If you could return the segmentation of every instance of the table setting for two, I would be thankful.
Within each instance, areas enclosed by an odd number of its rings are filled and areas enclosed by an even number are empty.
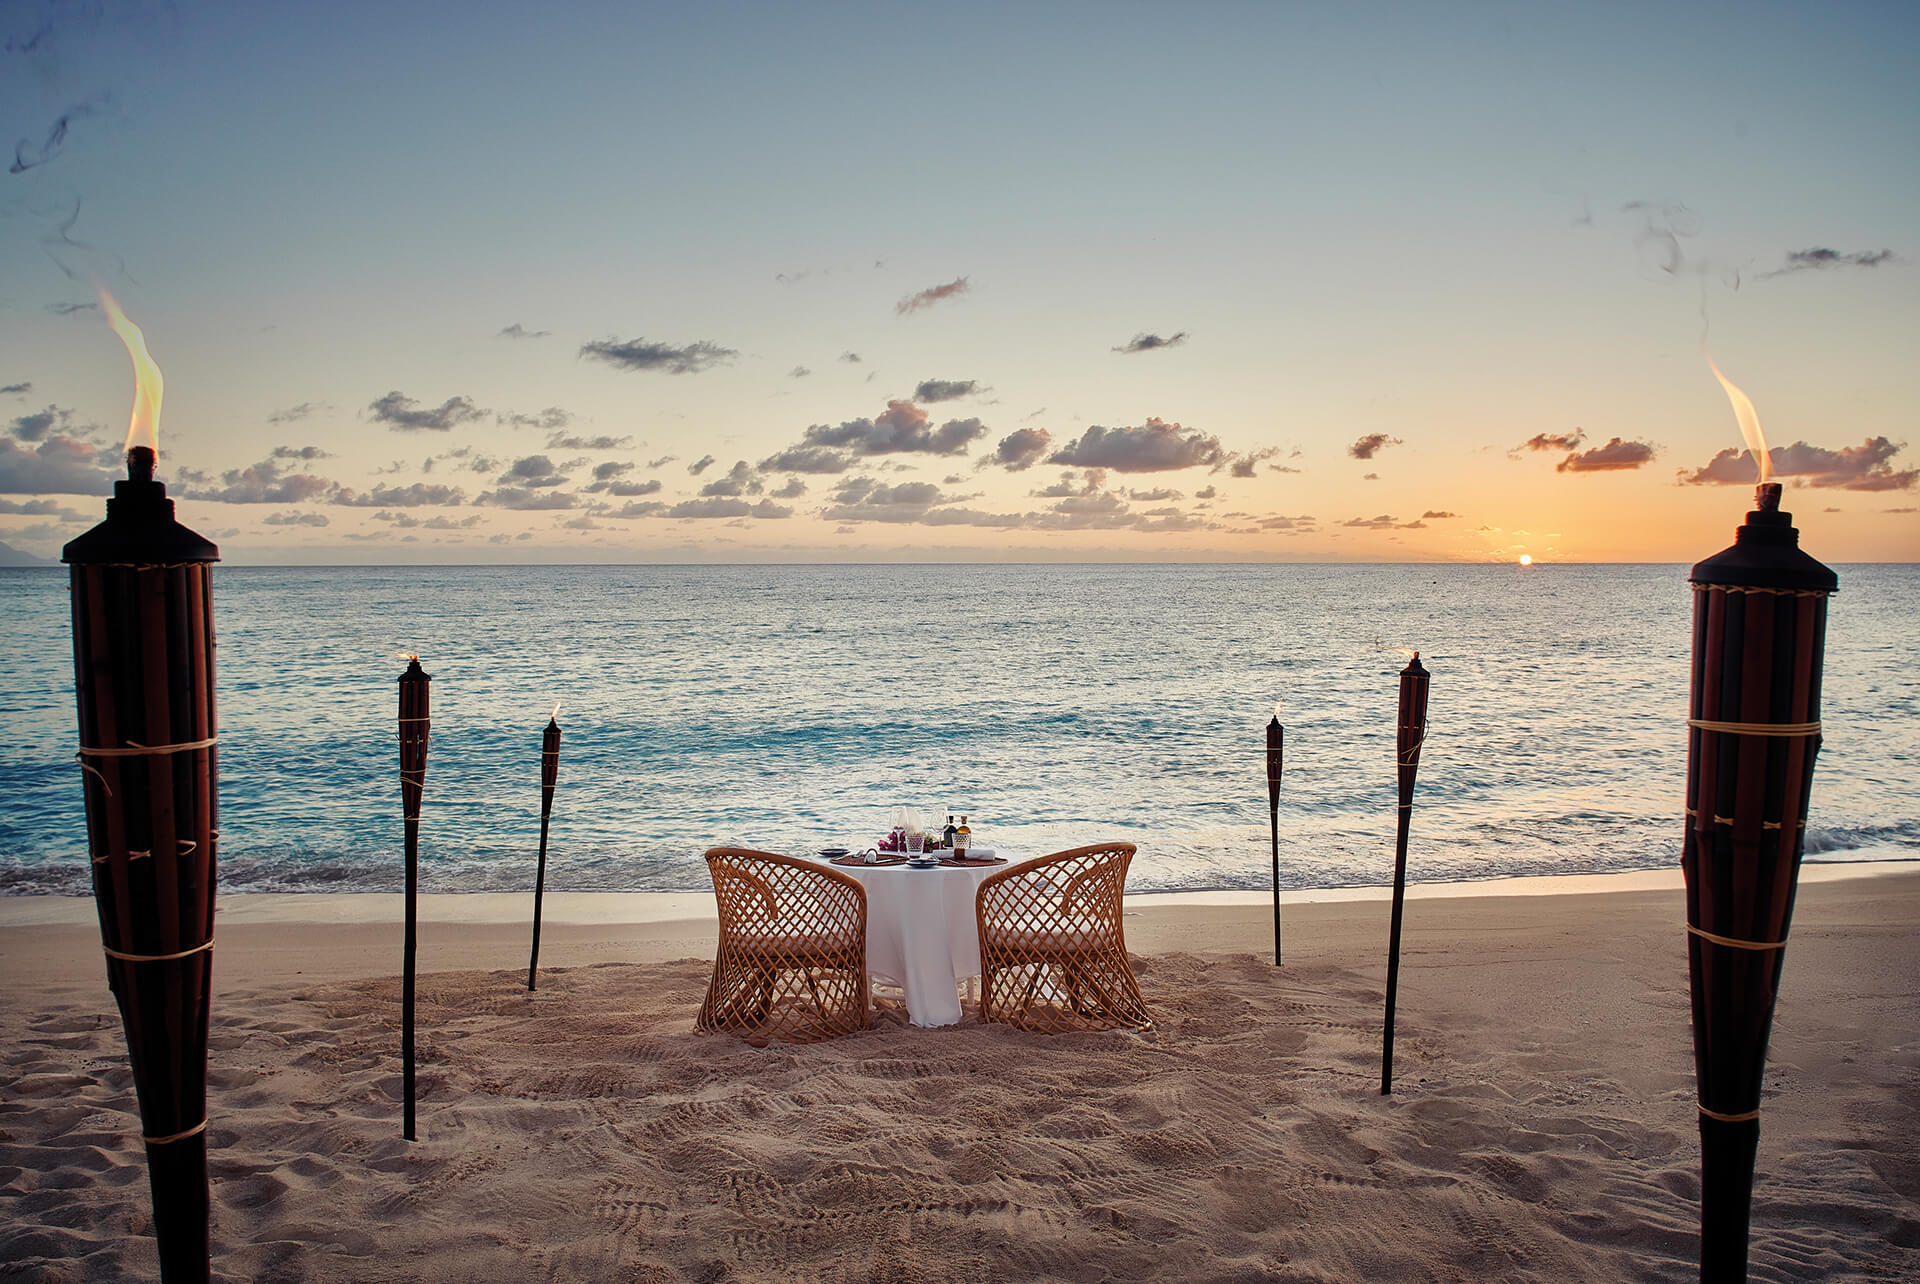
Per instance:
[[[929,831],[911,808],[895,808],[892,829],[872,846],[858,850],[842,846],[819,848],[816,856],[841,867],[880,868],[903,866],[914,869],[957,868],[985,868],[1008,863],[992,849],[975,846],[968,818],[963,814],[957,827],[951,814],[943,831]]]

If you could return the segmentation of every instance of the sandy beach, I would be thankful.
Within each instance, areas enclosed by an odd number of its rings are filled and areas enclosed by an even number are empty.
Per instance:
[[[1430,891],[1408,907],[1393,1097],[1377,1093],[1387,905],[1375,898],[1288,904],[1286,967],[1268,962],[1269,910],[1242,897],[1143,897],[1130,907],[1129,942],[1156,1029],[1051,1038],[974,1024],[920,1031],[885,1012],[872,1031],[824,1044],[765,1048],[690,1033],[712,958],[710,897],[550,896],[539,992],[525,992],[526,897],[429,897],[422,922],[420,1141],[399,1136],[397,897],[228,897],[219,920],[209,1102],[216,1276],[230,1280],[1468,1280],[1693,1280],[1698,1158],[1678,873],[1543,889],[1510,885]],[[1920,1002],[1914,995],[1920,870],[1845,877],[1811,869],[1801,892],[1768,1071],[1752,1239],[1754,1280],[1912,1279],[1920,1275]],[[87,901],[17,898],[0,904],[4,1065],[0,1079],[0,1278],[68,1282],[155,1277],[147,1181],[122,1038]]]

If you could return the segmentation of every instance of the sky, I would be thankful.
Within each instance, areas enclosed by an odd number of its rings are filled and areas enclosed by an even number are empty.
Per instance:
[[[1920,560],[1920,165],[1920,9],[1910,4],[519,5],[87,3],[0,2],[0,543],[45,558],[96,521],[121,461],[134,375],[97,299],[104,287],[142,330],[165,379],[159,474],[190,524],[235,563],[1086,561],[1696,561],[1729,543],[1758,472],[1702,347],[1754,401],[1806,548],[1830,562]]]

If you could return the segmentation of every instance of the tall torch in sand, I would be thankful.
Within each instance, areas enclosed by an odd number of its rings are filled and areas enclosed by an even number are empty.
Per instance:
[[[1280,702],[1276,700],[1272,718],[1266,727],[1266,747],[1265,760],[1267,784],[1269,793],[1273,904],[1275,967],[1281,966],[1281,914],[1278,847],[1277,818],[1283,769],[1284,728],[1279,719]]]
[[[429,689],[431,678],[421,668],[417,655],[408,655],[409,665],[399,679],[398,732],[403,811],[405,879],[402,1005],[403,1137],[415,1141],[415,999],[419,822],[430,731]]]
[[[1400,674],[1396,746],[1398,792],[1395,878],[1392,904],[1383,1039],[1381,1095],[1390,1095],[1401,935],[1412,800],[1426,728],[1430,675],[1420,662],[1418,651],[1401,650],[1411,658]]]
[[[1819,701],[1828,597],[1838,589],[1834,572],[1801,550],[1790,514],[1779,511],[1781,486],[1770,481],[1770,461],[1753,406],[1715,367],[1761,469],[1755,504],[1730,547],[1692,568],[1694,606],[1685,838],[1682,859],[1687,889],[1688,945],[1702,1157],[1702,1280],[1745,1281],[1762,1077],[1799,872],[1814,762],[1821,740]]]
[[[216,869],[217,782],[211,565],[219,559],[216,546],[174,521],[174,505],[154,476],[162,381],[140,331],[103,290],[101,308],[133,359],[138,387],[127,442],[127,480],[116,483],[104,522],[68,544],[79,735],[92,878],[111,988],[122,1016],[148,1160],[161,1276],[166,1282],[206,1281],[210,1273],[206,1144],[206,1081]]]
[[[542,902],[547,855],[550,817],[557,778],[561,733],[556,717],[560,707],[557,702],[543,735],[541,762],[541,822],[532,934],[532,942],[527,987],[530,992],[536,988],[537,969],[540,939]]]

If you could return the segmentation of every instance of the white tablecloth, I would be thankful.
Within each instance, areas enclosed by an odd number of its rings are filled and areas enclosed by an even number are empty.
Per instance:
[[[867,894],[867,966],[870,973],[899,985],[904,992],[910,1022],[917,1026],[942,1026],[959,1022],[962,1013],[958,990],[959,979],[979,974],[981,968],[974,897],[981,882],[1009,865],[916,869],[904,864],[887,866],[835,865],[822,861],[835,870],[860,880]]]

